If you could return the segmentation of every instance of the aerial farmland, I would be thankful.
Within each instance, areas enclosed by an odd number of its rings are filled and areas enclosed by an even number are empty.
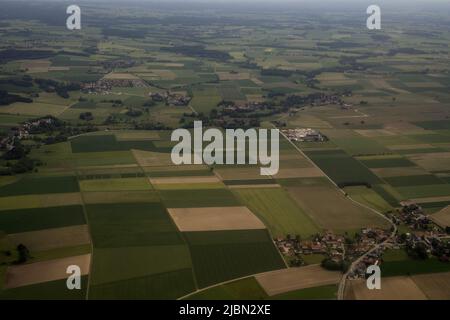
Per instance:
[[[365,28],[365,6],[357,5],[357,12],[336,8],[334,19],[315,19],[295,5],[285,8],[204,4],[207,8],[192,11],[179,2],[169,5],[142,3],[133,7],[119,1],[114,11],[103,2],[81,2],[82,29],[67,30],[65,3],[43,1],[47,10],[36,10],[39,3],[0,2],[0,45],[0,300],[81,300],[301,300],[450,299],[450,130],[449,17],[438,10],[418,12],[413,19],[394,6],[377,32]],[[197,163],[198,151],[188,149],[193,163],[174,164],[175,129],[194,134],[196,121],[220,134],[232,129],[279,132],[279,168],[275,174],[263,175],[259,161],[250,157],[250,140],[241,150],[232,150],[233,161],[243,151],[245,163]],[[383,289],[372,291],[365,286],[368,266],[380,266]],[[80,287],[69,291],[67,267],[79,266]],[[223,140],[213,155],[228,151]],[[285,133],[306,132],[300,139]],[[208,144],[204,139],[198,145],[205,150]]]

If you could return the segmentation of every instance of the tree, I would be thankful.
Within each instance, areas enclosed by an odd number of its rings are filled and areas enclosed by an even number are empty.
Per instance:
[[[80,120],[90,121],[94,119],[93,114],[90,112],[83,112],[85,113],[81,113],[79,117]]]
[[[24,263],[28,261],[31,257],[30,253],[28,249],[25,245],[21,244],[20,243],[17,247],[18,255],[17,263]]]

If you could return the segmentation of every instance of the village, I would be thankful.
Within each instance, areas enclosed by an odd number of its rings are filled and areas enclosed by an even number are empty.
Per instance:
[[[191,99],[191,97],[183,94],[176,93],[172,93],[168,91],[162,93],[157,92],[155,93],[150,92],[148,95],[154,102],[165,102],[166,105],[175,106],[186,106],[190,103]]]
[[[146,88],[150,86],[147,83],[140,79],[112,79],[104,78],[95,82],[86,83],[82,84],[81,92],[85,94],[96,94],[107,95],[112,92],[113,87],[119,87],[130,88],[134,87],[139,88]]]
[[[383,264],[383,254],[387,249],[398,250],[404,250],[413,259],[423,260],[434,257],[443,262],[450,262],[450,248],[449,235],[436,225],[433,222],[424,212],[422,208],[417,204],[411,201],[404,201],[399,204],[403,207],[397,211],[397,214],[390,217],[393,223],[399,226],[404,226],[411,230],[410,232],[397,233],[394,238],[380,246],[365,256],[355,267],[349,275],[349,279],[362,278],[366,277],[366,271],[368,266],[376,264]],[[383,238],[378,238],[378,242],[367,243],[367,247],[361,247],[348,254],[353,256],[354,259],[366,252],[377,243],[384,242]]]
[[[17,140],[21,140],[29,138],[30,134],[34,132],[37,128],[48,127],[52,126],[56,119],[49,117],[44,117],[44,118],[28,121],[17,127],[12,128],[7,136],[1,139],[0,144],[0,150],[8,152],[14,149],[15,143]]]
[[[275,245],[292,267],[299,267],[307,264],[304,258],[310,255],[324,256],[322,263],[323,268],[345,271],[351,261],[355,261],[364,256],[354,267],[349,274],[349,279],[365,278],[367,267],[375,264],[382,265],[383,261],[383,255],[387,249],[396,250],[404,250],[413,259],[426,259],[434,257],[443,262],[450,262],[450,236],[437,226],[429,219],[420,206],[412,202],[401,202],[402,208],[397,211],[397,215],[389,216],[395,225],[402,225],[409,228],[412,232],[398,233],[391,239],[392,230],[386,230],[378,228],[363,228],[352,237],[348,235],[337,235],[330,231],[315,235],[307,240],[302,240],[300,235],[288,235],[284,238],[280,237],[274,239]]]
[[[318,131],[310,128],[298,128],[294,129],[284,129],[280,131],[291,141],[296,142],[323,142],[328,141],[328,138],[324,135]]]

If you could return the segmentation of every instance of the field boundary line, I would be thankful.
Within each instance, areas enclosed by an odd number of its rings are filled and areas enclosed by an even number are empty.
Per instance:
[[[80,192],[83,211],[88,229],[90,239],[91,253],[91,257],[90,261],[88,278],[86,290],[86,297],[85,295],[86,300],[89,300],[89,291],[92,273],[94,258],[94,246],[93,242],[91,226],[89,222],[84,195],[84,194],[80,187]],[[76,176],[78,184],[79,185],[80,185],[79,174],[78,176],[78,171],[76,171]]]

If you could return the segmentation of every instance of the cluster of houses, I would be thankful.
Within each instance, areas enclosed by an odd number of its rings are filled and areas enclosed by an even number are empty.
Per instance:
[[[0,150],[6,151],[6,152],[11,150],[14,148],[14,144],[16,137],[16,136],[12,134],[10,135],[9,135],[0,139]]]
[[[351,271],[348,276],[350,280],[351,279],[364,278],[366,277],[366,272],[368,267],[372,265],[380,265],[382,261],[382,256],[386,248],[384,246],[380,246],[379,248],[373,251],[364,257]]]
[[[113,70],[130,68],[136,65],[138,63],[134,60],[130,59],[120,59],[112,61],[107,61],[101,62],[101,64],[105,69],[110,71],[111,73]]]
[[[411,201],[403,201],[399,203],[402,207],[402,208],[398,217],[394,217],[393,219],[396,224],[403,223],[413,229],[418,230],[425,230],[432,229],[434,226],[432,222],[429,218],[424,212],[421,206]]]
[[[312,106],[317,106],[334,105],[338,105],[342,106],[345,104],[341,97],[345,95],[340,96],[340,95],[335,94],[330,94],[332,95],[326,94],[322,94],[316,98],[316,99],[309,104]]]
[[[111,93],[113,87],[119,87],[130,88],[134,87],[141,88],[145,88],[149,87],[147,83],[140,79],[108,79],[104,78],[95,82],[87,83],[82,84],[81,92],[87,94],[101,94],[106,95]]]
[[[223,102],[219,105],[223,107],[223,111],[224,113],[245,112],[251,112],[259,110],[263,110],[267,108],[268,104],[265,102],[250,101],[252,102],[227,102],[223,103]]]
[[[450,243],[448,235],[442,232],[441,231],[420,231],[398,235],[390,241],[387,242],[365,256],[353,269],[349,275],[349,279],[361,278],[365,278],[367,268],[371,265],[382,265],[383,261],[383,255],[386,249],[405,250],[403,249],[412,250],[420,245],[423,248],[427,256],[434,256],[443,262],[450,262]],[[388,236],[388,232],[380,229],[363,229],[359,240],[353,245],[348,248],[346,254],[348,258],[356,258],[368,251],[378,243],[384,242]],[[410,208],[413,209],[412,205]]]
[[[344,245],[345,241],[343,236],[336,235],[330,231],[328,231],[323,234],[317,234],[310,240],[302,241],[299,235],[296,236],[288,235],[284,238],[279,237],[274,239],[275,244],[281,253],[285,256],[291,258],[295,265],[298,266],[298,262],[302,260],[302,255],[320,254],[326,256],[330,259],[337,262],[341,262],[344,257]],[[303,261],[300,265],[304,264]]]
[[[378,244],[385,242],[390,236],[390,231],[377,228],[363,228],[355,237],[355,242],[347,247],[346,255],[347,259],[354,260],[368,252]],[[349,277],[350,279],[361,278],[365,278],[367,267],[375,264],[379,265],[382,260],[382,255],[387,247],[399,249],[394,240],[392,243],[386,243],[386,245],[381,245],[375,250],[364,256],[362,260],[351,270]]]
[[[289,140],[296,142],[323,142],[328,140],[326,136],[322,134],[318,131],[310,128],[297,128],[295,129],[283,129],[282,132]]]
[[[350,247],[349,245],[348,254],[351,255],[360,256],[371,249],[377,244],[385,241],[391,236],[391,231],[378,228],[363,228],[355,237],[355,241]]]
[[[149,97],[155,102],[165,102],[167,106],[168,105],[175,106],[186,106],[190,103],[191,99],[191,97],[186,95],[176,93],[172,93],[168,91],[167,91],[163,93],[157,93],[159,92],[154,93],[150,92]]]
[[[49,118],[42,118],[36,120],[28,121],[24,123],[17,127],[11,128],[7,136],[2,138],[0,141],[0,150],[6,151],[10,151],[14,148],[14,144],[16,140],[21,140],[29,138],[31,132],[40,127],[44,126],[48,127],[52,125],[55,119]]]

